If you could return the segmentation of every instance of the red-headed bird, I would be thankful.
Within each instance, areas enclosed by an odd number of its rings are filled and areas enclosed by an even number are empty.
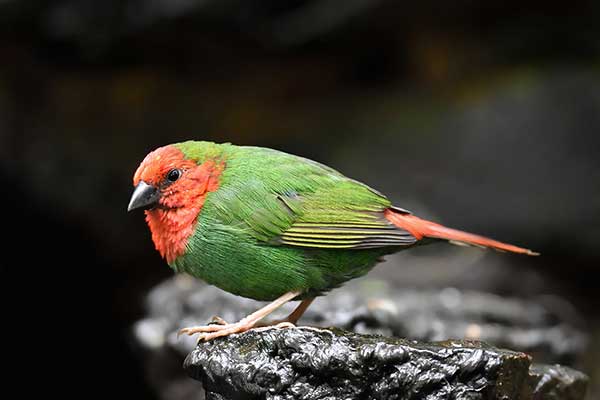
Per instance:
[[[434,240],[440,240],[530,255],[538,254],[530,250],[450,228],[416,217],[406,210],[393,206],[387,197],[366,185],[346,177],[334,169],[308,159],[266,148],[188,141],[159,148],[148,154],[135,173],[133,183],[135,188],[127,210],[145,208],[146,219],[156,248],[174,270],[192,275],[233,294],[271,303],[236,323],[227,323],[219,318],[212,324],[181,329],[180,333],[192,334],[199,333],[203,340],[245,331],[256,326],[260,320],[288,301],[302,300],[295,311],[275,326],[283,327],[295,324],[314,298],[368,272],[385,255]]]

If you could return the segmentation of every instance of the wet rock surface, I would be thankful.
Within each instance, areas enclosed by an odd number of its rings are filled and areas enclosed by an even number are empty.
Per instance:
[[[289,329],[274,329],[262,332],[250,331],[246,333],[199,344],[186,358],[184,365],[190,376],[202,382],[206,390],[206,399],[387,399],[393,398],[412,399],[565,399],[584,399],[588,377],[579,372],[562,366],[531,366],[531,358],[524,353],[498,349],[476,341],[451,341],[428,343],[370,335],[360,335],[336,329],[293,328]]]
[[[584,374],[571,368],[559,365],[545,365],[535,364],[530,368],[531,382],[535,399],[579,399],[584,398],[588,381],[588,377]]]
[[[240,398],[252,398],[260,392],[269,397],[273,392],[260,390],[260,382],[278,387],[290,398],[300,398],[299,391],[308,398],[317,392],[326,397],[329,389],[342,397],[345,392],[308,380],[308,374],[325,375],[339,383],[360,385],[368,375],[371,394],[362,389],[367,397],[376,395],[375,370],[380,374],[379,382],[395,370],[400,378],[411,365],[414,381],[427,378],[427,387],[434,386],[437,397],[449,390],[456,398],[498,398],[491,388],[501,372],[512,365],[510,385],[520,388],[519,396],[527,396],[531,393],[544,393],[544,399],[580,399],[585,385],[585,375],[564,366],[535,365],[529,369],[529,355],[537,363],[577,365],[586,348],[587,336],[576,327],[578,318],[569,305],[556,298],[523,299],[505,298],[487,293],[462,291],[452,288],[440,290],[411,290],[394,288],[384,282],[368,279],[355,281],[316,300],[300,321],[300,325],[315,327],[335,326],[344,330],[321,330],[311,328],[243,334],[197,346],[194,337],[175,337],[179,328],[209,321],[214,314],[230,322],[236,321],[260,307],[261,303],[234,296],[185,276],[177,276],[154,288],[147,296],[147,316],[134,325],[134,339],[141,351],[147,376],[161,399],[197,399],[202,390],[200,383],[186,377],[181,365],[187,354],[186,371],[203,382],[209,398],[239,398],[215,388],[222,387],[220,381],[243,382],[254,388]],[[273,318],[283,317],[296,306],[293,302],[275,314]],[[301,364],[315,362],[314,352],[323,353],[322,366]],[[411,354],[412,361],[392,360],[392,354]],[[342,373],[339,365],[346,359],[357,364]],[[488,388],[477,397],[477,381],[480,377]],[[454,385],[433,384],[435,373]],[[428,344],[422,342],[439,342],[447,339],[467,339],[472,341]],[[250,371],[265,370],[250,381]],[[412,342],[390,337],[410,338],[421,342]],[[498,350],[478,341],[511,351]],[[373,360],[380,360],[381,365],[375,368]],[[416,376],[417,369],[428,374]],[[362,371],[370,365],[374,371]],[[253,360],[243,358],[252,353]],[[354,335],[344,331],[352,331],[362,335]],[[475,367],[471,373],[464,372]]]

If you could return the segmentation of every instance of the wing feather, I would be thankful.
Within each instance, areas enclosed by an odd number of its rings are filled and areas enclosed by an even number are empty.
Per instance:
[[[386,221],[380,221],[376,223],[355,224],[347,223],[334,224],[306,223],[295,223],[278,238],[279,242],[283,244],[305,247],[330,248],[349,248],[360,249],[402,245],[405,246],[415,244],[416,238],[407,231],[398,228]]]
[[[381,193],[326,166],[309,160],[276,151],[257,148],[238,148],[237,156],[228,159],[219,190],[213,193],[211,201],[220,212],[221,218],[225,223],[234,226],[244,225],[250,234],[260,241],[272,245],[286,245],[306,248],[359,249],[393,246],[409,246],[418,240],[407,231],[392,224],[384,217],[384,211],[392,206],[390,201]]]

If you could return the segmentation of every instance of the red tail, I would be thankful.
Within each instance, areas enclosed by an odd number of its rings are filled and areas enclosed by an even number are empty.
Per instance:
[[[528,249],[522,248],[509,244],[504,243],[485,237],[449,228],[436,223],[419,218],[411,214],[399,212],[392,209],[387,209],[384,213],[385,217],[396,226],[409,232],[419,240],[425,237],[431,238],[444,239],[456,244],[471,245],[490,248],[498,250],[530,255],[540,255]]]

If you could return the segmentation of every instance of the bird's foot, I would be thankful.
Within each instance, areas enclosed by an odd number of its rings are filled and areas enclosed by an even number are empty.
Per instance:
[[[241,333],[249,330],[253,328],[260,332],[272,329],[280,329],[294,327],[296,326],[290,322],[282,322],[272,325],[254,328],[255,324],[242,320],[239,322],[231,324],[227,323],[219,317],[213,318],[209,324],[210,325],[201,326],[187,327],[180,330],[177,336],[184,334],[191,336],[195,334],[199,334],[198,341],[199,343],[201,340],[208,341],[218,337],[227,336],[234,333]]]
[[[208,341],[218,337],[225,336],[235,333],[242,333],[252,328],[254,324],[242,320],[236,323],[229,324],[222,320],[216,322],[213,317],[213,321],[209,325],[188,327],[182,329],[178,332],[178,336],[185,334],[191,336],[195,334],[199,334],[198,338],[198,342],[202,340]]]
[[[181,329],[178,333],[178,337],[183,334],[191,336],[199,333],[198,342],[202,340],[208,341],[218,337],[227,336],[231,334],[244,332],[255,327],[258,321],[251,319],[245,318],[236,323],[228,323],[218,316],[214,316],[211,320],[208,325],[200,326],[188,327]]]
[[[178,332],[178,336],[185,334],[190,335],[199,334],[198,341],[203,340],[208,341],[218,337],[227,336],[231,334],[244,332],[255,327],[259,321],[284,304],[301,294],[301,291],[292,291],[284,294],[264,307],[242,319],[238,323],[229,324],[220,317],[213,317],[208,325],[183,328]],[[276,325],[275,328],[280,328],[294,326],[291,322],[285,321]]]

